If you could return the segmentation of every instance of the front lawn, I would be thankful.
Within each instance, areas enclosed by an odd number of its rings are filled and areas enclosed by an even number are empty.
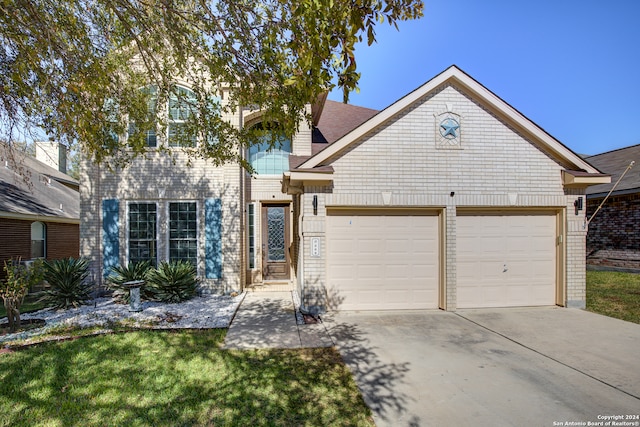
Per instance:
[[[604,271],[587,271],[587,301],[586,306],[587,310],[608,316],[636,323],[640,323],[640,274],[627,273]]]
[[[299,426],[357,425],[373,426],[370,411],[363,401],[350,373],[335,349],[273,350],[220,350],[226,330],[169,332],[141,331],[82,338],[71,341],[43,344],[12,353],[0,354],[0,425],[86,426],[121,425],[146,426],[172,425]]]

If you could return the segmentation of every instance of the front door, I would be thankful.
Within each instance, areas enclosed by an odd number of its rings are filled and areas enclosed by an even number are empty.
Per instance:
[[[276,205],[263,205],[262,210],[262,254],[263,280],[289,280],[290,265],[289,248],[290,243],[289,236],[289,205],[281,204]]]

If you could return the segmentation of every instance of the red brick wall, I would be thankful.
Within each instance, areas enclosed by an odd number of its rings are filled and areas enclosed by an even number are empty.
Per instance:
[[[31,245],[30,241],[31,231],[31,222],[11,219],[0,219],[0,268],[2,277],[4,277],[4,261],[12,258],[19,257],[23,259],[30,259],[31,255]]]
[[[587,263],[593,265],[599,265],[640,269],[640,194],[611,196],[590,223],[587,236]],[[588,199],[587,204],[587,218],[591,217],[603,199]]]
[[[79,256],[79,225],[75,224],[50,223],[46,223],[47,229],[47,259],[57,259],[69,257],[78,258]]]
[[[5,273],[3,269],[5,260],[18,257],[27,260],[31,258],[31,223],[34,221],[7,219],[0,219],[0,278],[5,278]],[[47,247],[46,251],[47,259],[58,259],[68,257],[79,258],[79,225],[75,224],[68,224],[49,222],[45,222],[46,228],[46,237]]]

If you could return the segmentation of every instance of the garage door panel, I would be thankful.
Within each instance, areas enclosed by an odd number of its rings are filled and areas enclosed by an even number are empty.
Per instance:
[[[422,309],[438,307],[439,266],[439,222],[437,216],[420,213],[399,214],[395,211],[377,211],[355,210],[351,212],[327,212],[327,277],[329,289],[334,289],[341,303],[339,309],[346,310]],[[332,249],[338,244],[342,250],[337,252]],[[340,241],[351,241],[351,245],[344,244]]]
[[[555,214],[538,214],[534,215],[514,214],[506,215],[462,215],[457,217],[457,247],[463,249],[458,251],[457,262],[458,267],[457,282],[458,308],[545,305],[553,305],[555,301],[556,275],[556,260],[555,247],[556,225]]]

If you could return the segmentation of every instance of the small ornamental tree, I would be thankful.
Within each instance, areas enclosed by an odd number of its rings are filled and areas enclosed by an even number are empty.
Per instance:
[[[22,264],[20,258],[4,263],[4,269],[7,275],[6,281],[0,282],[0,297],[2,297],[7,316],[10,331],[15,332],[20,326],[20,308],[30,288],[42,281],[43,275],[42,264],[40,260],[36,261],[29,267]]]

